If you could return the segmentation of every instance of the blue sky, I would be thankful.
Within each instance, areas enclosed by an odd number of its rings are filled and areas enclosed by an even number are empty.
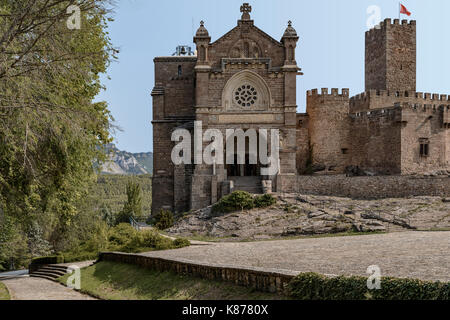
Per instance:
[[[114,45],[120,49],[119,61],[112,64],[108,71],[109,80],[104,76],[105,90],[98,96],[98,100],[106,100],[118,126],[124,130],[115,134],[115,142],[119,149],[134,152],[152,151],[152,130],[151,126],[152,104],[150,93],[154,85],[153,57],[171,55],[179,43],[193,46],[192,39],[200,20],[204,20],[213,41],[234,27],[240,17],[239,8],[243,2],[249,2],[253,9],[251,16],[257,26],[276,39],[280,39],[290,19],[300,38],[297,49],[297,62],[304,73],[297,81],[297,101],[299,113],[305,110],[305,91],[314,88],[350,88],[351,96],[364,91],[364,33],[367,29],[366,22],[368,18],[367,8],[372,5],[380,6],[382,18],[398,18],[398,0],[316,0],[312,1],[292,0],[190,0],[167,0],[163,1],[143,0],[118,0],[114,15],[115,21],[110,23],[109,30]],[[412,17],[402,16],[402,19],[417,19],[417,90],[425,92],[450,94],[450,83],[448,79],[450,68],[450,43],[449,39],[450,27],[447,16],[450,11],[450,0],[405,0],[401,2],[412,12]]]

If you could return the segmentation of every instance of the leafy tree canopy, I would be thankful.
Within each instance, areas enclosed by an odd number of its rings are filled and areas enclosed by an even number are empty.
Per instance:
[[[112,118],[105,102],[92,102],[102,88],[99,75],[105,73],[116,52],[108,35],[107,26],[110,15],[111,1],[104,0],[0,0],[0,203],[6,215],[11,218],[24,234],[33,237],[35,243],[37,238],[50,239],[54,230],[62,230],[71,223],[78,212],[76,204],[83,196],[94,177],[93,162],[104,160],[103,146],[111,141],[110,134]],[[69,29],[67,21],[74,12],[67,9],[75,4],[80,10],[80,29]],[[47,242],[39,240],[42,245]]]

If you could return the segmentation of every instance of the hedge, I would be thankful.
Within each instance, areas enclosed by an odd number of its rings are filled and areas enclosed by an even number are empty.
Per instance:
[[[56,255],[52,256],[48,256],[38,257],[32,259],[31,264],[35,265],[54,264],[64,263],[64,257],[60,255]]]
[[[294,278],[289,285],[290,294],[294,299],[305,300],[448,300],[450,296],[450,283],[432,282],[424,281],[413,279],[403,279],[388,277],[381,277],[381,289],[368,290],[367,285],[367,278],[356,276],[347,277],[341,276],[331,278],[326,276],[314,273],[304,273]]]

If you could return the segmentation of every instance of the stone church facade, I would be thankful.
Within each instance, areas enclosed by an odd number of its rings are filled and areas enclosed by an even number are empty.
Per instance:
[[[155,57],[155,86],[152,91],[153,103],[153,129],[154,163],[152,212],[164,209],[179,212],[205,207],[215,202],[222,196],[234,190],[246,190],[252,192],[288,192],[294,190],[300,175],[410,175],[450,168],[450,96],[416,92],[416,22],[386,19],[380,25],[366,33],[365,92],[350,98],[349,89],[318,89],[307,91],[307,113],[297,113],[296,78],[302,74],[296,60],[295,51],[299,37],[290,22],[279,42],[255,26],[250,16],[251,8],[247,3],[241,7],[242,16],[232,30],[213,42],[203,22],[193,39],[198,53],[194,56]],[[279,172],[272,176],[260,176],[260,166],[248,163],[241,165],[172,164],[171,153],[175,143],[171,139],[172,131],[181,128],[193,131],[195,121],[202,121],[203,130],[210,128],[222,130],[224,138],[226,129],[278,129],[280,133]]]

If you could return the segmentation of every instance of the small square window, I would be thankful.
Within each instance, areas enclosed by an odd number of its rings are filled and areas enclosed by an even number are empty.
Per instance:
[[[347,148],[343,148],[342,150],[341,148],[342,154],[348,154],[348,149]]]

